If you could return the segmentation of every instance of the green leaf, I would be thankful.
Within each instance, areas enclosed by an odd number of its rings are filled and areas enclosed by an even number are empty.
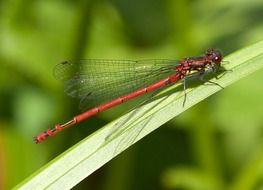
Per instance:
[[[183,107],[184,94],[181,89],[183,87],[179,83],[170,87],[161,93],[150,102],[113,121],[75,145],[42,168],[20,184],[14,187],[18,189],[66,189],[71,188],[130,146],[148,134],[179,114],[211,95],[223,89],[215,85],[200,85],[187,88],[187,100],[185,106]],[[212,79],[211,81],[215,82],[225,87],[242,78],[263,67],[263,41],[259,42],[225,57],[223,64],[225,69],[229,70],[220,75],[218,79]]]
[[[223,189],[221,185],[219,184],[218,183],[216,178],[208,172],[203,171],[198,168],[179,166],[181,167],[171,168],[169,169],[163,174],[162,179],[163,186],[167,189],[180,189],[178,188],[185,189],[193,189],[212,190],[210,189],[216,190]]]

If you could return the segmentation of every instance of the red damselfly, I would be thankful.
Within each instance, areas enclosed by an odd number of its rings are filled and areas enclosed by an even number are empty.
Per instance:
[[[184,58],[178,61],[170,60],[143,60],[139,61],[119,60],[103,60],[97,59],[81,60],[76,63],[68,61],[63,62],[57,65],[54,70],[55,77],[65,82],[65,92],[70,96],[75,97],[80,99],[80,108],[85,108],[87,104],[89,104],[95,100],[100,104],[80,114],[75,116],[70,120],[62,124],[58,124],[53,128],[47,130],[34,137],[35,142],[38,143],[66,128],[67,128],[100,112],[127,101],[145,93],[152,91],[176,82],[182,80],[185,92],[187,79],[197,77],[202,80],[207,74],[218,71],[221,66],[221,62],[223,57],[220,51],[211,48],[206,51],[204,55]],[[185,95],[184,103],[186,98],[186,93]]]

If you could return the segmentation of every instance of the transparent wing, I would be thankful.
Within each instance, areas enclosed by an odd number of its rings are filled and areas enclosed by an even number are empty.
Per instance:
[[[59,64],[54,68],[54,74],[57,79],[64,81],[65,87],[65,91],[69,96],[80,99],[80,110],[107,101],[109,101],[122,95],[126,94],[155,82],[167,76],[174,71],[177,61],[169,60],[142,60],[138,61],[122,60],[113,60],[93,59],[88,60],[81,60],[77,62],[66,61]]]

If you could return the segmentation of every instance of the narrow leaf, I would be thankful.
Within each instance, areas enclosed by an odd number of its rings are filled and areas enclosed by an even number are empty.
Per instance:
[[[123,151],[136,142],[171,119],[183,112],[204,99],[222,89],[216,85],[200,85],[193,87],[190,86],[187,90],[187,101],[183,108],[184,95],[181,84],[175,84],[164,91],[151,101],[108,124],[83,140],[66,151],[31,176],[16,187],[18,189],[66,189],[71,188]],[[263,67],[263,41],[259,42],[236,52],[224,58],[224,67],[227,71],[221,74],[218,79],[212,79],[211,81],[215,82],[225,87],[258,70]]]

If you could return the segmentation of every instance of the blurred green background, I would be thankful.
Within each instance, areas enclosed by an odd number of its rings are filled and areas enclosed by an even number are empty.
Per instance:
[[[127,111],[127,107],[123,105],[100,114],[46,141],[37,145],[33,143],[32,137],[57,122],[65,121],[78,112],[78,102],[67,97],[63,92],[63,84],[52,77],[52,70],[55,64],[67,59],[96,58],[130,59],[161,58],[177,59],[181,57],[200,54],[209,47],[219,48],[226,54],[263,39],[263,0],[220,0],[216,1],[202,0],[66,0],[47,0],[43,1],[33,0],[5,0],[0,2],[0,146],[0,189],[10,189],[52,159],[100,127]],[[263,78],[263,71],[259,71],[202,102],[148,136],[76,186],[75,189],[117,190],[148,189],[156,190],[163,189],[211,190],[224,189],[238,190],[263,189],[263,99],[263,88],[261,82]]]

